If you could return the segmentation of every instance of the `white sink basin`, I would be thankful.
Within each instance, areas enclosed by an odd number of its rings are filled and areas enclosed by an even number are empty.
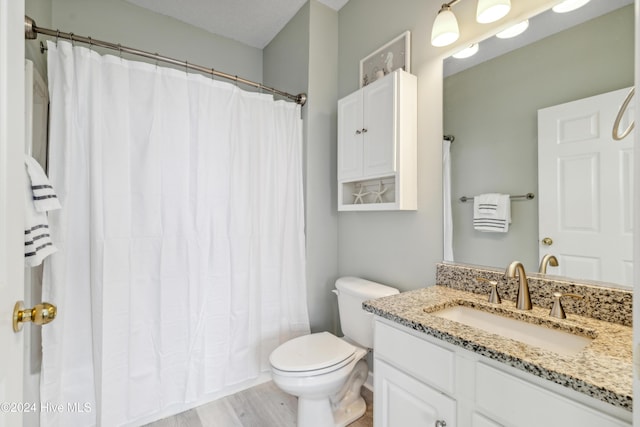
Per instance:
[[[564,331],[553,329],[487,312],[461,305],[457,305],[446,309],[430,313],[435,316],[447,319],[491,333],[522,342],[526,344],[564,355],[574,355],[583,350],[593,339]]]

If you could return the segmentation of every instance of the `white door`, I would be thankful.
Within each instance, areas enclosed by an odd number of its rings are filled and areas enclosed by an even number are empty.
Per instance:
[[[24,177],[24,35],[23,31],[24,7],[24,0],[0,0],[0,213],[0,411],[0,427],[21,427],[24,408],[22,378],[23,368],[23,334],[13,332],[12,317],[15,301],[24,299],[23,269],[24,231],[23,220],[24,198],[22,181]]]
[[[363,97],[364,122],[363,163],[363,173],[365,177],[377,176],[395,172],[395,143],[396,115],[397,107],[394,102],[397,82],[399,78],[398,73],[396,72],[365,87]]]
[[[538,110],[539,230],[540,259],[548,253],[556,256],[560,262],[557,268],[551,267],[547,272],[565,276],[623,284],[631,286],[633,282],[633,136],[615,142],[610,134],[617,112],[629,89],[622,89],[612,92]],[[634,113],[634,108],[629,108],[621,124],[622,129],[626,128]]]
[[[375,371],[374,418],[374,427],[404,427],[438,426],[456,427],[456,401],[426,385],[386,363],[375,359]]]

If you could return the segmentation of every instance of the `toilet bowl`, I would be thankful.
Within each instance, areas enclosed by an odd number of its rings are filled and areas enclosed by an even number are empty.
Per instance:
[[[328,332],[315,333],[295,338],[282,344],[271,353],[270,360],[273,381],[281,390],[298,397],[298,427],[314,427],[345,426],[361,417],[366,412],[366,405],[361,395],[361,388],[368,376],[368,366],[364,358],[373,344],[373,315],[362,310],[362,302],[368,300],[398,293],[397,289],[355,277],[344,277],[336,280],[336,290],[332,291],[337,294],[341,324],[345,337],[340,338]]]
[[[296,338],[285,343],[272,353],[270,359],[273,381],[281,390],[298,397],[298,427],[309,427],[345,426],[363,415],[366,410],[366,405],[359,392],[368,375],[368,367],[363,357],[367,354],[367,350],[326,332],[322,332]]]

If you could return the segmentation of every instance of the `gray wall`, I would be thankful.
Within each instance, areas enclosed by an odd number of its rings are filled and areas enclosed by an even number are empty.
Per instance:
[[[51,26],[52,12],[52,4],[51,0],[25,0],[25,14],[34,20],[38,26],[48,28]],[[45,81],[47,80],[46,61],[46,55],[41,54],[39,45],[40,41],[45,41],[41,38],[36,40],[25,40],[25,57],[33,61],[35,67]]]
[[[587,97],[633,85],[633,57],[634,23],[633,4],[449,77],[444,82],[444,134],[454,134],[455,141],[452,147],[452,190],[454,225],[454,259],[459,262],[498,267],[505,267],[514,259],[522,260],[528,270],[537,271],[538,257],[538,197],[532,201],[519,201],[511,203],[513,220],[508,233],[483,233],[474,230],[472,224],[473,202],[461,203],[459,196],[495,192],[518,194],[533,192],[537,195],[537,109]]]
[[[262,80],[262,50],[248,46],[233,40],[217,36],[177,20],[144,9],[121,0],[54,0],[52,11],[52,26],[57,29],[141,49],[201,65],[215,68],[228,73],[257,81]],[[141,57],[129,57],[138,61],[143,61]],[[107,53],[117,55],[117,52],[110,51]]]
[[[331,293],[337,274],[337,232],[335,160],[336,150],[337,66],[338,32],[338,13],[315,1],[311,0],[303,6],[299,12],[264,50],[264,79],[266,84],[284,88],[290,91],[307,92],[309,100],[302,110],[304,120],[305,214],[307,246],[307,280],[308,306],[312,331],[337,331],[337,308],[335,296]]]

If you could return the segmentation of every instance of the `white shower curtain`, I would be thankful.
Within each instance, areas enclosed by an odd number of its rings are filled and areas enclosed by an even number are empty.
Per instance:
[[[443,242],[443,260],[452,262],[454,261],[453,248],[453,222],[452,215],[451,192],[451,155],[450,151],[451,147],[451,141],[444,139],[443,142],[443,162],[442,166],[443,174],[443,223],[444,227]]]
[[[199,400],[210,393],[255,377],[268,368],[268,355],[280,342],[309,332],[306,298],[302,178],[302,125],[299,106],[267,95],[245,92],[233,85],[181,71],[100,54],[65,42],[47,44],[51,104],[50,177],[64,207],[50,218],[53,238],[60,251],[49,259],[44,278],[43,299],[58,305],[59,318],[43,330],[42,402],[64,405],[65,411],[41,414],[42,426],[116,426],[146,418],[166,408]],[[67,411],[69,403],[80,405],[85,411]]]

